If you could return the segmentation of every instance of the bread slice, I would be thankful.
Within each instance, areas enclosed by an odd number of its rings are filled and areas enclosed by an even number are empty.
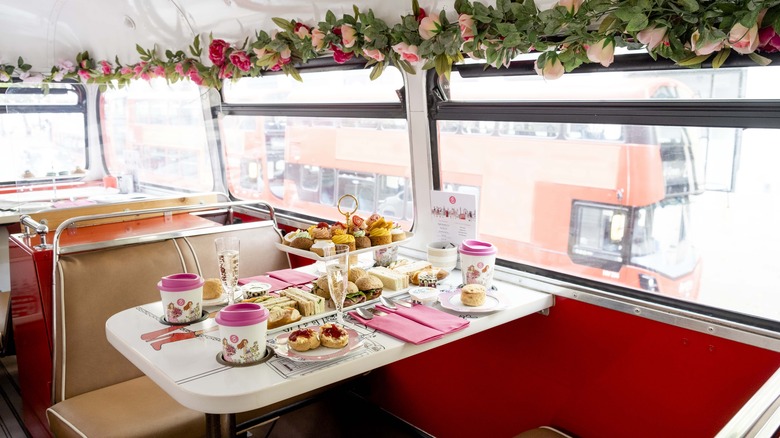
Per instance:
[[[430,262],[424,261],[417,261],[405,264],[394,267],[393,270],[411,277],[413,273],[428,268],[432,266]]]
[[[287,307],[298,308],[298,305],[296,301],[288,297],[281,297],[266,295],[265,296],[253,298],[243,301],[248,302],[252,302],[260,304],[264,307],[270,311],[273,307]]]
[[[368,273],[375,276],[381,280],[385,289],[394,290],[402,290],[409,287],[409,278],[406,274],[400,273],[385,267],[376,267],[368,269]]]
[[[301,319],[301,314],[297,309],[290,307],[275,307],[269,310],[269,315],[267,327],[268,329],[272,329],[298,321]]]
[[[311,316],[325,311],[325,299],[315,294],[297,288],[291,287],[280,292],[280,295],[295,300],[298,304],[298,308],[301,312],[303,316]]]

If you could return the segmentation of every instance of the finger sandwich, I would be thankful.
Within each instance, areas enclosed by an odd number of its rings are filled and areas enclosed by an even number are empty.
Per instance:
[[[394,270],[384,267],[369,268],[368,273],[375,276],[381,280],[385,289],[394,290],[402,290],[409,287],[409,277],[404,273],[400,273]]]
[[[298,309],[303,316],[311,316],[325,311],[325,299],[315,294],[297,288],[291,287],[280,292],[281,296],[289,298],[295,301],[298,305]]]

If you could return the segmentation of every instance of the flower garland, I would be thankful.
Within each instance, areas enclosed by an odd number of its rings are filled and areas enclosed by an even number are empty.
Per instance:
[[[734,52],[749,56],[759,65],[771,62],[757,53],[780,51],[780,0],[674,0],[527,0],[497,0],[495,6],[464,0],[455,0],[456,21],[450,21],[444,11],[431,16],[413,0],[411,13],[392,26],[374,16],[373,11],[361,12],[355,6],[353,15],[345,14],[340,18],[328,10],[323,21],[316,25],[278,18],[272,19],[279,28],[276,32],[257,31],[255,36],[235,45],[210,36],[205,62],[199,35],[185,51],[146,49],[136,45],[141,61],[128,66],[119,61],[95,60],[86,51],[78,54],[75,61],[61,61],[46,74],[36,72],[19,56],[17,64],[0,64],[0,81],[10,81],[15,74],[25,82],[52,83],[68,78],[105,87],[124,86],[134,79],[166,78],[170,82],[186,79],[207,87],[219,88],[224,80],[259,76],[266,71],[280,71],[300,81],[301,77],[296,67],[320,56],[332,56],[336,63],[344,63],[354,57],[364,58],[371,69],[371,79],[377,78],[391,64],[413,74],[420,68],[448,76],[454,63],[462,62],[465,56],[483,60],[492,67],[501,68],[521,53],[540,52],[535,65],[537,73],[548,79],[555,79],[585,63],[599,63],[607,68],[613,61],[616,47],[645,48],[653,59],[667,58],[682,66],[697,67],[709,59],[716,69]]]

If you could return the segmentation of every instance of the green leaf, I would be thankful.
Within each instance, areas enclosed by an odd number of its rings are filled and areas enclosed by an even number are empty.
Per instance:
[[[681,66],[686,66],[686,67],[699,65],[703,63],[710,55],[700,55],[698,56],[694,56],[678,61],[677,64]]]
[[[503,14],[507,13],[511,10],[510,5],[510,0],[497,0],[496,5],[496,9]]]
[[[284,18],[273,17],[272,20],[278,27],[286,31],[292,32],[294,30],[294,26],[290,20],[282,19]]]
[[[771,60],[758,54],[754,52],[748,55],[751,59],[759,65],[764,66],[771,64],[772,60]]]
[[[692,12],[699,10],[699,5],[697,1],[693,0],[676,0],[678,4],[680,4],[681,7],[687,11]]]
[[[148,56],[147,52],[138,44],[136,44],[136,50],[140,55],[144,56]]]
[[[329,9],[326,13],[325,19],[328,24],[332,26],[335,26],[337,19],[334,13],[330,10]]]
[[[616,22],[616,18],[612,15],[607,15],[601,23],[598,29],[598,33],[601,34],[606,34],[609,30],[612,25]]]
[[[370,74],[370,80],[374,80],[380,77],[383,72],[385,63],[379,63],[375,64]]]
[[[712,61],[712,67],[716,69],[721,67],[728,58],[731,52],[731,48],[724,48],[718,52]]]
[[[641,14],[641,11],[634,7],[630,6],[622,6],[614,11],[614,16],[625,22],[629,22],[633,19],[635,15]]]
[[[644,29],[648,26],[648,17],[642,14],[639,14],[632,17],[628,22],[626,26],[626,32],[636,32],[640,31]]]

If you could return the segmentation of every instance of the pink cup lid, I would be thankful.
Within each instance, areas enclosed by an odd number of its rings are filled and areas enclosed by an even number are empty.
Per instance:
[[[167,292],[183,292],[192,290],[202,286],[205,282],[198,274],[190,273],[178,273],[163,277],[162,277],[161,281],[156,284],[159,290]]]
[[[458,249],[459,253],[471,256],[486,256],[495,255],[497,252],[497,248],[490,243],[472,239],[467,239],[460,244]]]
[[[244,326],[258,324],[268,319],[269,315],[269,311],[261,305],[256,303],[237,303],[225,307],[221,309],[216,317],[216,321],[219,325],[230,326]]]

